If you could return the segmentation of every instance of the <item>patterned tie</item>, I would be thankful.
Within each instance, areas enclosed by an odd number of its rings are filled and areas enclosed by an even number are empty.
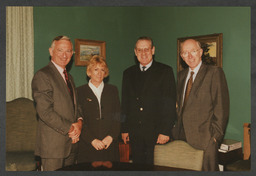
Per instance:
[[[73,102],[73,92],[71,84],[69,80],[69,78],[66,70],[63,71],[63,72],[65,76],[66,84],[67,82],[67,87],[69,91],[70,95],[72,99]]]
[[[192,87],[193,83],[193,76],[194,72],[192,71],[189,79],[187,85],[185,95],[183,106],[185,105],[187,101]]]

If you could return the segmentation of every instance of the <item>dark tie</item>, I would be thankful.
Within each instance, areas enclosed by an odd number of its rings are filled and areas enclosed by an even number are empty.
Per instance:
[[[190,77],[188,81],[185,94],[183,106],[184,106],[187,101],[192,87],[193,83],[193,76],[194,72],[193,71],[190,73]]]
[[[145,72],[146,66],[142,66],[142,72]]]
[[[72,99],[73,102],[73,91],[71,83],[70,83],[68,75],[66,70],[63,71],[63,72],[65,76],[66,84],[67,82],[67,87],[69,91],[70,95]]]

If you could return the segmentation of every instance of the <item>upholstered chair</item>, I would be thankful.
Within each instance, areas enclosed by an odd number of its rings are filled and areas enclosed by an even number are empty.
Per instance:
[[[6,103],[6,162],[5,166],[7,171],[31,171],[36,169],[36,163],[34,154],[36,135],[37,121],[36,117],[36,113],[33,102],[32,100],[25,98],[19,98],[12,101]]]
[[[201,171],[202,169],[203,158],[204,152],[201,150],[196,149],[191,146],[187,143],[183,141],[179,140],[177,140],[161,145],[157,145],[155,146],[154,155],[154,165],[164,166],[171,167],[181,168],[198,171]]]

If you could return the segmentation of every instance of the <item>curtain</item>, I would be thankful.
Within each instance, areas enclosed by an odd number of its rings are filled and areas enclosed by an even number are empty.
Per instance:
[[[6,68],[6,101],[10,101],[17,98],[22,97],[32,99],[31,81],[33,77],[34,71],[34,41],[33,18],[33,7],[6,7]]]

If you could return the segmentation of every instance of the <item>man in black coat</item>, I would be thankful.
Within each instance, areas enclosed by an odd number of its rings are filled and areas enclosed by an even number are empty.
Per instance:
[[[140,37],[136,43],[134,51],[139,63],[126,69],[123,74],[122,93],[122,115],[123,119],[122,128],[122,138],[125,142],[130,141],[132,152],[132,159],[134,163],[140,163],[153,164],[154,159],[153,155],[154,151],[154,147],[156,143],[163,144],[170,140],[172,127],[176,118],[176,90],[175,81],[172,68],[171,67],[153,60],[153,56],[155,52],[152,39],[148,37]]]

